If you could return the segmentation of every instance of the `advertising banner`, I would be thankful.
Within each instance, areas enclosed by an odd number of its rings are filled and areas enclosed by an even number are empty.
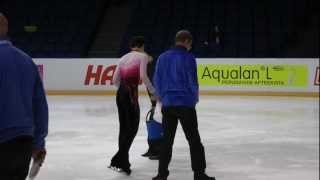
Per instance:
[[[198,76],[200,92],[209,94],[213,92],[222,92],[219,94],[225,94],[225,92],[256,92],[264,94],[272,92],[284,94],[285,93],[319,93],[319,61],[316,59],[197,59],[198,69]],[[35,63],[38,65],[39,71],[44,82],[45,89],[51,94],[106,94],[115,93],[116,88],[111,81],[119,59],[114,58],[112,59],[34,59]],[[146,93],[145,87],[143,85],[139,90]]]
[[[198,67],[198,76],[200,87],[201,85],[210,86],[244,86],[267,87],[297,87],[306,88],[308,85],[308,65],[267,64],[245,64],[241,65],[225,64],[199,64]]]

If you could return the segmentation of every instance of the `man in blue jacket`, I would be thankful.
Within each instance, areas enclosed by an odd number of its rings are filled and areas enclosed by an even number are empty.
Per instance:
[[[197,67],[195,58],[192,54],[188,52],[192,46],[192,36],[190,32],[183,29],[176,34],[175,43],[175,47],[161,54],[158,60],[154,77],[154,83],[157,95],[158,95],[163,106],[162,111],[163,115],[164,141],[161,150],[159,164],[158,175],[152,179],[155,180],[167,180],[167,176],[169,175],[168,166],[171,160],[172,154],[172,148],[179,119],[190,147],[192,166],[192,170],[194,171],[194,180],[215,180],[215,178],[207,176],[205,173],[206,164],[204,148],[202,144],[198,129],[197,116],[195,108],[198,101],[198,92]]]
[[[31,58],[21,51],[13,46],[7,39],[8,26],[8,22],[4,15],[0,14],[0,180],[25,180],[28,173],[31,156],[35,160],[41,163],[43,162],[46,154],[45,143],[45,138],[48,132],[48,107],[42,83],[37,67],[33,62]]]

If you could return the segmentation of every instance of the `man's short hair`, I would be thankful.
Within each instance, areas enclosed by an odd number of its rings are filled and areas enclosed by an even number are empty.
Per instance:
[[[8,29],[8,21],[4,14],[3,15],[0,11],[0,36],[3,37],[1,36],[6,36]]]
[[[140,48],[145,44],[145,40],[143,36],[136,36],[132,38],[129,45],[131,49],[132,48]]]
[[[181,30],[179,31],[178,31],[175,38],[175,42],[184,42],[188,40],[188,41],[192,41],[193,39],[192,34],[187,30]]]
[[[6,17],[3,13],[0,12],[0,18],[3,18],[1,20],[3,21],[0,21],[0,23],[3,23],[1,25],[7,24],[8,23]]]

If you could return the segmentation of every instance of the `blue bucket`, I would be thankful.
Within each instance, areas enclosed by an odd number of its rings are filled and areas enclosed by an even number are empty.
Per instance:
[[[152,119],[151,115],[152,111],[151,109],[147,114],[146,121],[148,136],[148,140],[157,140],[162,138],[163,136],[163,128],[162,124],[158,122],[153,119]]]

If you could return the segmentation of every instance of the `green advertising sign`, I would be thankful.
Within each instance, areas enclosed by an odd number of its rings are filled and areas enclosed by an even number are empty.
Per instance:
[[[307,87],[308,83],[308,65],[293,65],[283,64],[280,65],[270,64],[219,64],[202,64],[198,66],[198,74],[199,84],[203,86],[243,86],[284,87]]]

